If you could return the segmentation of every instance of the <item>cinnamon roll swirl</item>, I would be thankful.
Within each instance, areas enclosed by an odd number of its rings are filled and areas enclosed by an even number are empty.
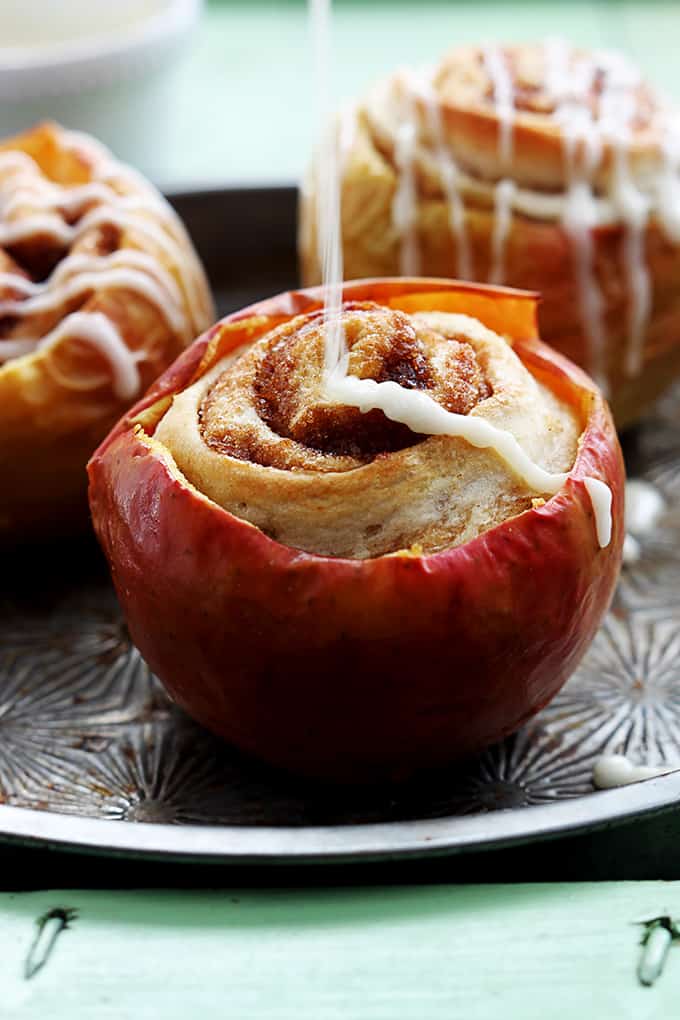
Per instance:
[[[346,284],[338,321],[323,307],[321,290],[286,293],[229,317],[193,344],[120,422],[89,462],[90,501],[95,529],[104,549],[133,640],[175,700],[199,721],[242,748],[276,764],[318,777],[369,782],[405,774],[474,751],[517,727],[556,693],[587,647],[611,596],[622,553],[623,465],[611,417],[601,395],[585,375],[536,338],[535,299],[529,294],[435,280],[382,280]],[[326,340],[340,324],[347,356],[338,369],[328,365]]]
[[[539,318],[542,337],[587,370],[608,394],[619,425],[635,419],[680,371],[680,303],[676,283],[680,275],[680,116],[621,55],[603,52],[586,52],[554,39],[544,44],[459,48],[449,53],[436,68],[423,71],[402,70],[372,90],[354,109],[342,115],[338,134],[342,165],[342,233],[346,277],[422,273],[488,281],[537,290],[541,295]],[[313,167],[301,203],[300,247],[303,277],[308,284],[320,281],[315,205],[317,192]]]
[[[337,401],[324,390],[324,330],[321,310],[295,317],[267,333],[239,355],[228,354],[173,400],[154,436],[172,456],[183,476],[211,500],[283,544],[324,556],[369,558],[416,547],[426,554],[461,544],[529,507],[545,490],[534,488],[491,448],[471,448],[465,437],[420,434],[376,408],[365,412]],[[410,314],[370,302],[345,302],[342,318],[349,353],[347,373],[360,379],[394,383],[409,391],[420,391],[451,414],[481,419],[512,434],[531,458],[547,472],[567,472],[574,463],[583,420],[529,372],[504,339],[466,315],[432,311]]]
[[[212,318],[213,308],[204,273],[181,222],[160,195],[136,173],[120,164],[94,141],[48,124],[0,144],[0,528],[0,537],[37,536],[77,526],[85,520],[85,466],[89,455],[114,422]]]

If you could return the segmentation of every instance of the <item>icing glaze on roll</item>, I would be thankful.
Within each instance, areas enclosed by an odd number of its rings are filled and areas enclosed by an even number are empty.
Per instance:
[[[454,50],[434,68],[401,71],[374,88],[356,108],[355,139],[344,163],[341,182],[352,210],[345,223],[343,239],[348,278],[401,274],[472,277],[544,292],[541,328],[544,337],[587,369],[615,401],[623,388],[626,411],[638,400],[651,400],[644,384],[636,398],[635,380],[671,346],[674,327],[661,331],[672,297],[675,255],[664,250],[660,232],[673,245],[680,245],[680,118],[622,57],[606,52],[580,50],[557,38],[544,44],[468,47]],[[306,282],[319,282],[320,274],[307,257],[303,241],[302,254]],[[390,223],[383,215],[389,197]]]
[[[418,95],[425,105],[428,127],[432,137],[436,157],[447,202],[449,227],[456,242],[457,258],[457,274],[460,279],[467,280],[473,277],[469,246],[465,224],[464,205],[459,186],[461,171],[445,142],[440,105],[436,94],[432,86],[432,72],[418,76],[414,75],[409,78],[409,85]]]
[[[39,342],[39,346],[46,350],[57,345],[67,339],[80,341],[97,349],[104,357],[110,365],[113,373],[113,391],[122,400],[130,401],[140,390],[140,376],[137,363],[144,358],[144,353],[132,351],[126,346],[116,328],[106,316],[100,313],[75,312],[69,316],[50,333]]]
[[[394,224],[400,238],[400,271],[405,276],[418,275],[420,264],[417,234],[417,212],[415,170],[414,158],[417,130],[412,97],[410,89],[404,88],[402,100],[402,118],[397,131],[395,151],[395,160],[399,173],[398,183],[393,202],[392,211]]]
[[[0,152],[0,247],[15,257],[5,257],[0,269],[0,324],[10,324],[0,335],[0,365],[74,338],[97,350],[110,366],[113,390],[120,399],[131,400],[139,390],[140,377],[137,365],[142,355],[129,349],[117,326],[99,311],[77,311],[93,294],[121,290],[151,304],[175,336],[178,349],[204,326],[209,305],[201,269],[188,246],[185,232],[172,208],[135,173],[121,166],[100,146],[76,133],[60,132],[60,142],[76,158],[86,158],[91,179],[85,183],[62,184],[44,175],[37,161],[27,152],[11,149]],[[24,252],[30,264],[36,250],[42,250],[50,268],[45,277],[33,278],[21,265]],[[174,271],[135,244],[119,244],[126,235],[160,251]]]

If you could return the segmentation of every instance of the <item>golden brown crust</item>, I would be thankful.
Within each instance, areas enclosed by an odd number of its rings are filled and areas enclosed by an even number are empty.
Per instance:
[[[514,140],[509,161],[505,163],[500,155],[499,135],[501,131],[492,82],[481,46],[456,48],[443,58],[433,78],[433,88],[440,103],[446,139],[464,167],[487,179],[496,180],[505,175],[526,186],[549,190],[559,189],[565,186],[564,132],[555,117],[559,100],[547,85],[555,56],[549,46],[533,45],[498,46],[498,57],[509,77],[512,90],[513,114],[512,125]],[[633,76],[628,87],[633,109],[630,121],[631,136],[630,145],[633,162],[641,170],[659,159],[661,112],[656,96],[644,80]],[[612,55],[569,48],[564,58],[568,71],[575,72],[574,88],[595,119],[602,113],[602,95],[617,67],[612,67]],[[604,189],[612,171],[613,151],[610,143],[606,142],[594,179],[597,187]],[[580,147],[576,157],[583,158],[583,152]]]
[[[511,120],[510,163],[501,159],[500,122],[481,48],[452,50],[422,88],[422,80],[403,72],[377,87],[355,111],[353,134],[343,156],[341,207],[345,278],[403,275],[404,229],[395,218],[395,205],[403,175],[396,152],[399,116],[410,111],[416,127],[412,158],[415,193],[412,228],[418,259],[413,271],[432,276],[493,280],[540,292],[539,320],[542,337],[606,384],[618,425],[635,420],[672,378],[668,368],[680,362],[680,302],[676,282],[680,276],[680,235],[656,206],[663,162],[662,144],[668,116],[644,82],[633,77],[627,95],[631,102],[630,134],[625,147],[625,168],[650,210],[640,229],[641,263],[649,285],[649,311],[641,336],[641,365],[632,372],[626,362],[632,343],[635,298],[632,285],[631,230],[612,179],[612,143],[602,134],[600,158],[590,176],[595,224],[581,231],[590,253],[579,252],[576,236],[569,228],[568,187],[584,156],[583,138],[576,141],[574,163],[569,171],[562,120],[555,116],[556,99],[545,84],[547,48],[540,46],[501,47],[500,56],[511,78],[514,107]],[[301,203],[300,252],[303,281],[308,284],[319,283],[314,174],[310,175]],[[605,58],[571,50],[568,61],[592,66],[589,102],[596,117],[600,112]],[[506,228],[502,232],[502,270],[499,276],[493,250],[498,238],[497,182],[505,176],[513,183]],[[584,309],[583,270],[586,261],[589,281],[601,306],[602,341],[594,340]],[[457,168],[455,193],[460,202],[459,221],[455,227],[441,146]],[[412,105],[402,106],[407,94]]]
[[[123,411],[211,320],[213,308],[203,270],[179,221],[151,186],[119,164],[92,140],[71,134],[54,125],[44,125],[0,144],[0,194],[4,201],[0,218],[0,393],[0,537],[38,536],[80,525],[85,515],[85,463],[90,453]]]

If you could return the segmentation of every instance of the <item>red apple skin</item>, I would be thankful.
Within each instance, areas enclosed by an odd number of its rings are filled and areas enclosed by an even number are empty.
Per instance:
[[[314,777],[337,781],[370,782],[399,777],[474,752],[514,731],[555,695],[584,654],[609,604],[619,570],[623,537],[624,464],[608,407],[589,379],[568,361],[533,337],[515,340],[515,350],[532,371],[582,410],[587,421],[575,466],[562,490],[545,504],[513,518],[464,545],[431,555],[394,555],[359,561],[321,557],[283,546],[205,498],[173,472],[160,447],[134,421],[154,401],[187,385],[220,337],[220,325],[186,351],[94,454],[89,466],[91,512],[134,643],[175,700],[191,716],[238,747],[276,765]],[[613,493],[613,533],[609,546],[599,549],[591,502],[583,481],[588,475],[607,481]],[[254,307],[258,314],[287,316],[319,298],[319,289],[281,297]],[[391,280],[347,285],[344,296],[349,299],[394,293]],[[394,287],[427,290],[432,282],[400,280]],[[252,309],[224,321],[233,323],[253,315]]]

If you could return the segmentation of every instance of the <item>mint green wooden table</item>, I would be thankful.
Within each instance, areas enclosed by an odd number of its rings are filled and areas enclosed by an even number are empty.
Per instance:
[[[389,889],[233,890],[190,892],[42,892],[1,896],[0,957],[0,1015],[14,1020],[84,1018],[184,1020],[188,1017],[338,1020],[495,1020],[500,1016],[525,1020],[568,1020],[576,1017],[619,1020],[677,1016],[680,987],[680,949],[671,948],[662,977],[650,988],[641,987],[636,978],[640,933],[639,918],[680,909],[680,884],[648,883],[609,885],[589,883],[570,885],[401,887]],[[45,963],[27,980],[26,969],[40,963],[32,950],[39,918],[55,907],[71,909],[77,916],[57,938]]]
[[[0,894],[0,1018],[9,1020],[186,1017],[339,1020],[497,1020],[498,1016],[528,1020],[619,1020],[677,1016],[680,1009],[680,949],[671,948],[662,978],[651,988],[641,988],[635,975],[641,929],[633,922],[660,912],[680,916],[680,882],[578,881],[582,879],[680,878],[680,819],[670,816],[602,833],[516,850],[398,867],[387,864],[359,870],[264,873],[176,867],[81,858],[0,848],[0,889],[51,890]],[[305,9],[303,2],[211,3],[179,74],[171,146],[157,180],[169,189],[296,180],[312,145],[313,109]],[[349,97],[396,64],[427,62],[448,46],[485,35],[513,40],[562,33],[583,44],[626,48],[656,82],[680,97],[680,70],[677,54],[680,18],[676,3],[607,3],[363,2],[338,2],[335,20],[339,60],[337,96]],[[78,915],[57,938],[45,963],[27,980],[25,969],[41,916],[54,907],[73,908]],[[558,884],[475,885],[451,883],[529,881],[537,878],[558,880]],[[174,893],[148,887],[172,886]]]

